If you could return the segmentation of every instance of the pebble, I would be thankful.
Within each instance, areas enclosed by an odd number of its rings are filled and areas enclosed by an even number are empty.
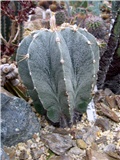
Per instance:
[[[112,120],[116,122],[119,122],[119,118],[115,112],[108,108],[110,107],[107,106],[103,103],[99,103],[98,105],[97,103],[97,108],[98,112],[96,112],[100,115],[104,115]]]
[[[84,151],[77,147],[75,147],[71,148],[68,152],[68,154],[72,155],[70,154],[78,155],[83,153]]]
[[[111,127],[109,120],[105,118],[98,118],[97,120],[96,118],[95,125],[96,126],[100,127],[102,131],[105,131],[110,129]]]
[[[86,149],[87,148],[87,144],[81,139],[77,139],[76,142],[77,146],[82,149]]]
[[[87,132],[83,135],[83,140],[87,143],[85,144],[91,145],[91,143],[95,142],[97,135],[100,130],[97,126],[91,126],[93,127],[89,128]]]
[[[104,152],[107,152],[105,153],[110,152],[115,152],[115,148],[116,148],[114,144],[109,144],[104,148]]]
[[[4,146],[4,150],[9,156],[10,160],[48,160],[46,159],[53,160],[86,160],[99,160],[120,160],[120,121],[116,123],[116,121],[111,121],[110,118],[106,118],[105,115],[98,115],[97,126],[94,122],[94,124],[90,123],[86,120],[86,116],[85,113],[82,119],[82,122],[78,122],[73,128],[59,129],[50,125],[44,121],[43,120],[44,126],[40,132],[42,134],[36,133],[33,135],[32,139],[28,140],[24,143],[19,143],[15,146],[9,147]],[[58,147],[57,151],[60,152],[60,155],[56,155],[57,152],[53,153],[50,159],[50,155],[51,143],[54,150],[58,145]],[[44,135],[49,135],[48,137],[49,141],[49,145],[44,141],[43,141],[42,137],[45,138]],[[119,118],[120,116],[120,112],[119,110],[115,108],[117,110],[112,110],[113,113],[114,111]],[[82,148],[78,147],[78,141],[81,141],[82,147]],[[64,152],[58,151],[64,148],[65,147],[66,148]],[[58,136],[57,140],[54,138]],[[54,134],[58,134],[55,137]],[[73,139],[71,137],[72,135]]]
[[[68,135],[64,135],[56,133],[48,133],[50,134],[45,134],[41,135],[41,139],[48,148],[49,146],[50,150],[51,150],[58,155],[63,155],[67,150],[73,146],[73,142],[70,136]]]

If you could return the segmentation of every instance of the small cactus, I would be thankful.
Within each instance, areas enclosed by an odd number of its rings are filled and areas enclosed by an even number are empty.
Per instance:
[[[55,13],[56,23],[57,27],[58,26],[64,23],[66,19],[66,17],[64,11],[58,11]]]
[[[103,18],[101,18],[97,16],[88,16],[90,17],[86,18],[84,25],[84,26],[88,31],[89,32],[95,36],[95,37],[100,39],[104,37],[106,33],[106,28],[102,19]]]

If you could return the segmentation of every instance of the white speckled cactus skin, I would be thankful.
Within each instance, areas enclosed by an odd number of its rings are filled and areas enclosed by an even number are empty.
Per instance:
[[[25,38],[21,43],[18,49],[17,54],[17,59],[19,71],[21,77],[28,90],[35,90],[39,99],[47,113],[47,117],[54,123],[62,123],[62,126],[66,127],[74,123],[75,115],[75,111],[80,113],[86,111],[87,106],[91,99],[91,93],[94,86],[96,82],[96,76],[99,66],[99,48],[96,41],[95,37],[93,36],[85,30],[80,28],[76,28],[72,26],[68,26],[61,29],[61,27],[53,31],[49,30],[41,30],[36,33]],[[31,95],[32,98],[32,92]]]

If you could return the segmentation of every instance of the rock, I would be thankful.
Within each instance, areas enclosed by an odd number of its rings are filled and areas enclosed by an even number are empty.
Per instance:
[[[1,93],[1,100],[2,104],[1,111],[1,137],[2,137],[1,139],[3,143],[3,145],[10,146],[14,145],[20,142],[23,142],[31,138],[32,138],[33,134],[39,132],[40,132],[40,125],[34,112],[33,113],[31,107],[25,100],[15,97],[16,96],[12,97],[8,96],[5,94]]]
[[[111,109],[113,108],[117,108],[117,105],[115,100],[115,96],[106,96],[105,99]]]
[[[118,108],[120,109],[120,95],[115,95],[115,99],[117,103]]]
[[[116,151],[116,146],[114,144],[110,144],[106,146],[104,150],[104,152],[108,154],[109,156],[119,160],[120,159],[120,155],[118,155],[118,153]]]
[[[44,145],[48,146],[48,148],[58,155],[63,155],[68,149],[72,147],[73,143],[73,142],[70,136],[68,135],[63,135],[55,133],[51,133],[47,134],[42,134],[41,136],[41,140],[46,144]]]
[[[0,156],[1,160],[10,160],[8,155],[6,153],[3,148],[3,145],[1,143],[0,152]]]
[[[104,91],[102,90],[98,90],[95,94],[95,95],[94,99],[95,103],[102,102],[104,101],[105,97]]]
[[[84,133],[86,133],[86,131],[82,130],[84,131],[77,129],[75,131],[75,129],[71,131],[71,135],[72,135],[74,139],[82,139]]]
[[[87,134],[86,132],[83,136],[83,140],[84,140],[86,144],[90,145],[91,143],[95,142],[97,135],[98,131],[100,131],[100,129],[96,126],[92,126],[94,127],[89,128],[87,132]]]
[[[77,139],[76,142],[77,146],[82,149],[86,149],[87,148],[87,144],[81,139]]]
[[[68,151],[68,155],[74,155],[72,154],[76,155],[83,154],[84,151],[77,147],[73,147]]]
[[[50,160],[75,160],[73,158],[67,155],[63,155],[61,156],[54,156],[49,159]]]
[[[82,160],[80,159],[81,158],[85,156],[85,150],[78,148],[77,146],[73,147],[67,152],[67,155],[68,155],[73,158],[74,160]],[[82,159],[83,160],[83,159]]]
[[[110,129],[111,127],[109,120],[105,118],[98,118],[95,123],[95,127],[96,126],[100,127],[102,131],[105,131]]]
[[[113,160],[109,158],[105,153],[96,151],[97,150],[95,150],[90,149],[86,151],[86,160]]]
[[[91,149],[98,151],[96,150],[98,150],[98,146],[97,143],[93,142],[91,145]]]
[[[116,160],[120,160],[120,155],[117,154],[119,153],[113,152],[109,151],[111,152],[107,152],[107,155],[110,156],[110,157],[115,159]]]
[[[70,130],[68,131],[63,128],[55,128],[53,131],[53,133],[58,133],[59,134],[66,135],[70,134]]]
[[[16,151],[14,147],[9,148],[11,147],[5,147],[4,145],[4,150],[9,156],[10,160],[13,159],[15,159]]]
[[[102,143],[106,145],[107,143],[107,137],[105,136],[103,136],[101,137],[95,141],[97,144],[102,144]]]
[[[32,148],[31,152],[33,159],[37,159],[41,157],[40,156],[44,153],[41,149],[37,148],[33,149]]]
[[[115,112],[108,108],[110,107],[106,106],[104,103],[98,103],[96,104],[97,112],[99,115],[103,115],[107,117],[116,122],[119,122],[119,118],[116,114]]]
[[[120,130],[118,131],[117,131],[116,135],[116,139],[119,140],[120,140]]]
[[[9,92],[2,87],[0,89],[1,89],[1,93],[2,93],[10,97],[14,97],[14,95]],[[4,102],[6,101],[2,102],[1,103],[1,107],[2,105],[2,104],[6,103]],[[8,100],[7,96],[6,99],[7,100]]]
[[[107,152],[105,153],[110,152],[115,152],[116,146],[113,144],[109,144],[104,148],[104,152]]]
[[[29,156],[26,151],[27,150],[22,150],[19,157],[20,160],[24,160],[29,158]]]

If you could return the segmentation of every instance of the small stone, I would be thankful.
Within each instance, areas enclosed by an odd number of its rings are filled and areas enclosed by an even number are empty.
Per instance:
[[[103,136],[101,137],[95,141],[97,144],[103,144],[101,143],[106,144],[107,142],[107,137],[105,136]]]
[[[104,148],[104,152],[107,152],[105,153],[110,152],[115,152],[116,146],[114,144],[110,144],[108,145]]]
[[[40,137],[37,137],[36,140],[37,144],[40,140]]]
[[[67,150],[73,146],[73,142],[70,136],[68,135],[63,135],[55,133],[51,133],[47,134],[43,134],[41,135],[41,139],[48,148],[58,155],[63,155]]]
[[[7,156],[7,152],[5,152],[3,148],[0,147],[0,156],[1,160],[10,160],[8,154]],[[3,147],[3,146],[2,145],[2,147]]]
[[[38,135],[37,137],[36,132],[33,136],[34,139],[37,139]]]
[[[77,130],[72,131],[71,133],[74,137],[74,139],[82,139],[84,133],[86,133],[86,131],[82,131],[77,129]]]
[[[9,147],[4,147],[4,151],[8,154],[10,159],[15,159],[15,155],[16,153],[15,149],[13,149]]]
[[[55,133],[61,134],[63,135],[67,135],[71,132],[69,131],[68,131],[62,128],[56,128],[52,131]]]
[[[17,148],[21,151],[26,149],[26,145],[23,143],[18,143]]]
[[[115,99],[117,103],[118,108],[120,109],[120,95],[115,95]]]
[[[82,149],[86,149],[87,148],[87,144],[81,139],[77,139],[76,142],[77,146]]]
[[[20,154],[19,159],[22,160],[27,159],[29,157],[26,152],[25,150],[22,150]]]
[[[75,160],[73,158],[68,155],[63,155],[61,156],[54,156],[49,159],[50,160]]]
[[[89,128],[87,132],[83,134],[83,139],[87,145],[88,144],[91,145],[91,143],[95,142],[95,141],[97,137],[97,135],[100,130],[97,126],[92,126],[94,127]]]
[[[115,158],[115,160],[120,160],[120,155],[118,155],[118,153],[110,151],[108,152],[106,152],[108,156],[112,157],[110,158]]]
[[[68,152],[69,155],[74,154],[74,155],[78,155],[84,152],[82,151],[84,150],[82,150],[76,146],[76,147],[71,148]]]
[[[120,131],[117,131],[116,135],[116,139],[119,140],[120,140]]]
[[[90,149],[86,151],[86,160],[110,160],[106,154],[101,152],[99,152],[95,150]]]
[[[116,114],[115,112],[108,108],[110,107],[107,106],[103,103],[97,103],[96,107],[97,109],[97,113],[100,115],[104,115],[112,120],[116,122],[119,122],[119,118]]]
[[[98,146],[94,141],[91,145],[91,149],[98,151],[96,150],[98,150]]]
[[[100,127],[102,131],[105,131],[110,129],[111,127],[109,120],[104,118],[98,118],[95,123],[95,127],[96,126]]]
[[[31,139],[27,141],[26,144],[29,149],[32,144],[33,143]]]
[[[36,143],[32,143],[30,147],[31,148],[36,148],[37,146],[37,144]]]
[[[31,150],[32,157],[33,159],[37,159],[40,158],[41,154],[45,153],[41,150],[42,149],[36,148]]]
[[[117,105],[115,100],[115,96],[106,96],[105,99],[106,100],[108,104],[111,109],[113,108],[117,108]]]
[[[16,156],[20,156],[21,151],[20,150],[16,150]]]

